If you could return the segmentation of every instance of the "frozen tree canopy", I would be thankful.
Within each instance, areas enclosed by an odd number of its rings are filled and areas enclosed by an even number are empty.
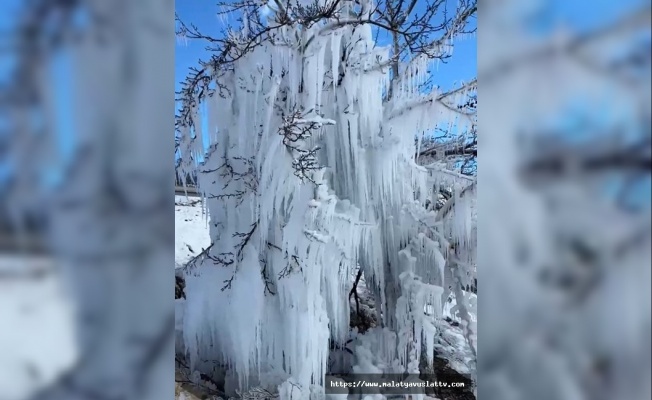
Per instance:
[[[212,59],[191,73],[181,94],[183,103],[177,126],[180,177],[196,176],[208,220],[212,244],[183,268],[186,298],[182,306],[180,350],[194,370],[217,377],[215,365],[227,372],[223,382],[226,392],[261,387],[291,399],[317,398],[323,391],[324,374],[332,372],[419,372],[419,361],[432,362],[435,323],[452,291],[466,339],[475,355],[476,342],[475,313],[467,288],[475,284],[475,179],[446,157],[472,145],[463,138],[475,130],[474,111],[468,104],[475,92],[475,80],[444,93],[430,82],[437,74],[431,67],[442,58],[450,56],[455,38],[465,33],[468,18],[475,12],[475,3],[461,1],[436,36],[409,33],[427,22],[410,23],[413,5],[375,4],[370,1],[319,1],[314,3],[252,2],[239,3],[240,28],[227,31]],[[349,295],[359,270],[375,300],[378,326],[363,333],[351,332]],[[384,12],[393,14],[387,27],[394,44],[383,45],[374,38]],[[441,128],[465,133],[446,145],[434,141],[434,131]],[[181,23],[180,33],[191,38],[201,38],[201,34]],[[353,340],[357,345],[352,357],[338,350]],[[427,305],[434,310],[434,317],[423,313]],[[333,363],[342,366],[341,371],[332,371]],[[428,6],[444,8],[442,1]]]

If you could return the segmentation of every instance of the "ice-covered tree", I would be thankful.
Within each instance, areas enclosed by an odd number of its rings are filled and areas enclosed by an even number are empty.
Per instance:
[[[453,290],[466,337],[475,352],[475,325],[464,290],[475,277],[474,177],[459,172],[460,162],[449,162],[450,156],[465,155],[473,140],[475,120],[472,102],[475,80],[444,93],[436,85],[435,63],[451,55],[454,39],[465,34],[476,9],[475,2],[463,0],[452,6],[446,2],[321,0],[313,2],[249,1],[224,4],[224,15],[238,15],[240,24],[216,39],[178,20],[179,34],[187,38],[207,40],[214,55],[189,75],[180,94],[182,107],[176,120],[181,176],[196,173],[208,216],[212,245],[185,267],[185,296],[182,349],[193,369],[212,374],[215,362],[226,369],[226,392],[257,386],[280,393],[282,398],[309,398],[320,393],[330,357],[341,357],[329,349],[342,347],[351,339],[348,296],[358,270],[375,296],[378,327],[367,332],[367,347],[353,349],[354,359],[338,363],[355,372],[418,372],[420,360],[432,361],[435,323],[423,313],[426,304],[441,312],[443,302]],[[445,145],[426,165],[420,165],[423,138],[434,138],[439,127],[466,137]],[[425,207],[436,203],[442,190],[449,196],[440,207]]]

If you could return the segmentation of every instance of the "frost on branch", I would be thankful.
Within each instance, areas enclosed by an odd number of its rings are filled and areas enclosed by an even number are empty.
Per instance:
[[[208,212],[212,246],[185,268],[186,296],[183,323],[183,353],[192,368],[223,377],[226,392],[257,387],[291,398],[306,399],[323,392],[323,377],[334,362],[346,371],[417,372],[423,343],[427,352],[423,357],[432,363],[435,322],[423,312],[428,305],[440,311],[451,289],[459,296],[474,272],[473,176],[417,165],[415,139],[440,127],[455,124],[463,132],[471,129],[474,120],[457,107],[475,88],[474,82],[448,93],[424,89],[431,74],[427,72],[435,57],[425,51],[449,44],[464,22],[454,18],[443,40],[423,47],[423,56],[400,64],[391,47],[376,45],[370,20],[375,3],[342,1],[292,5],[268,4],[271,13],[265,21],[252,13],[240,33],[229,32],[222,50],[204,69],[191,74],[182,95],[187,97],[178,120],[180,175],[195,174]],[[349,295],[358,269],[375,299],[377,318],[381,325],[358,337],[348,364],[330,349],[343,349],[357,337],[350,330]],[[451,193],[451,202],[440,214],[425,207],[437,201],[441,189]],[[405,46],[419,48],[419,43],[408,34],[401,39]],[[201,118],[208,120],[209,133],[202,130]],[[370,362],[364,354],[376,354],[379,362]],[[473,12],[476,6],[461,2],[468,12]],[[200,115],[199,103],[205,105],[206,115]],[[460,313],[464,319],[465,303],[460,301]],[[206,140],[211,144],[205,149],[198,145]],[[243,3],[245,10],[256,3]]]

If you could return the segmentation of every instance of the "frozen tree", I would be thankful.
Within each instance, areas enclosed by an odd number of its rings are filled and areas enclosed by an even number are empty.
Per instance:
[[[279,393],[282,398],[307,399],[322,393],[331,348],[343,348],[351,339],[348,296],[358,270],[376,298],[378,328],[368,331],[367,353],[358,345],[348,369],[357,372],[419,372],[420,359],[432,362],[435,325],[423,312],[427,304],[439,311],[453,290],[466,337],[475,352],[475,322],[464,290],[475,277],[475,177],[459,172],[460,162],[450,162],[450,155],[464,155],[475,128],[474,107],[469,105],[475,92],[475,80],[444,93],[431,82],[437,77],[431,66],[451,55],[454,40],[465,33],[477,7],[473,1],[460,1],[452,8],[444,1],[374,1],[322,0],[314,2],[250,1],[222,4],[224,17],[238,16],[240,24],[217,38],[204,35],[197,28],[178,21],[180,36],[207,41],[214,55],[190,73],[179,96],[182,104],[177,120],[180,176],[195,173],[206,206],[212,244],[184,268],[185,288],[182,348],[192,368],[216,379],[215,363],[227,371],[223,384],[228,393],[257,386]],[[452,138],[463,150],[457,153],[450,142],[433,158],[419,164],[423,138],[432,138],[440,128],[462,132],[465,139]],[[425,205],[436,203],[442,190],[449,196],[438,210]]]

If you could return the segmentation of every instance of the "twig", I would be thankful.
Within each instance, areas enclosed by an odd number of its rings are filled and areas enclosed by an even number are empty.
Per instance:
[[[353,295],[356,305],[356,315],[360,317],[359,304],[359,297],[357,293],[357,286],[361,278],[362,274],[362,269],[359,269],[356,276],[353,286],[349,294],[349,300]]]

